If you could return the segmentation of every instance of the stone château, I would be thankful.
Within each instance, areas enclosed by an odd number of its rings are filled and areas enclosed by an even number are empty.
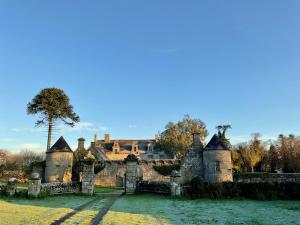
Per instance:
[[[97,156],[99,160],[124,160],[128,155],[132,154],[136,155],[139,159],[143,160],[162,159],[170,159],[170,156],[163,151],[160,151],[158,147],[158,139],[132,140],[112,140],[109,134],[105,134],[103,140],[97,140],[96,135],[94,142],[91,143],[91,147],[89,149]]]
[[[187,151],[187,155],[180,160],[173,160],[165,153],[157,149],[158,142],[154,139],[142,140],[111,140],[107,133],[102,141],[95,138],[88,150],[84,146],[84,138],[78,138],[78,147],[74,153],[62,136],[58,141],[46,152],[45,182],[69,182],[72,178],[72,171],[73,159],[77,160],[84,157],[88,154],[92,154],[96,157],[95,161],[100,161],[105,164],[104,169],[96,174],[94,179],[97,185],[107,186],[122,185],[124,181],[126,170],[125,158],[130,155],[134,155],[139,161],[137,171],[137,175],[139,179],[146,180],[167,181],[171,177],[159,174],[154,167],[160,165],[180,165],[180,183],[190,182],[195,177],[201,177],[204,181],[213,183],[218,182],[222,182],[233,181],[232,170],[231,152],[229,148],[218,135],[214,135],[205,147],[201,141],[200,135],[196,133],[193,136],[193,142],[191,146]]]

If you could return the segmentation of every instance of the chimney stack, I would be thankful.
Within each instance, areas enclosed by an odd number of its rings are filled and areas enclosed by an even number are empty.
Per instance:
[[[84,147],[85,139],[83,138],[79,138],[78,141],[78,149],[84,149]]]
[[[104,142],[106,143],[110,143],[110,135],[109,134],[105,134],[104,137]]]
[[[193,136],[193,144],[192,145],[196,147],[203,147],[201,140],[200,133],[196,132],[192,134]]]
[[[96,145],[98,137],[98,135],[96,134],[94,134],[94,141],[95,145]]]

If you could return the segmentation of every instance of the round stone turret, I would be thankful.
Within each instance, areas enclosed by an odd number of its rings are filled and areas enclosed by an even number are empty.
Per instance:
[[[70,182],[72,177],[73,152],[63,137],[60,137],[57,141],[46,153],[46,159],[45,178],[45,182],[47,183],[60,182]]]
[[[232,170],[231,152],[229,148],[222,141],[219,137],[218,135],[214,135],[203,151],[204,176],[204,180],[207,182],[211,182],[212,183],[233,181]]]

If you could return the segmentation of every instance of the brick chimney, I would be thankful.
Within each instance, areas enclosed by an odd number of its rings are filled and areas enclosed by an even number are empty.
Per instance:
[[[83,138],[79,138],[78,141],[78,149],[84,149],[84,147],[85,139]]]
[[[104,142],[106,143],[110,143],[110,134],[105,134],[104,137]]]

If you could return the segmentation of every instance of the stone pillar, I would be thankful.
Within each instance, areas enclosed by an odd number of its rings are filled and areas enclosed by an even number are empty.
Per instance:
[[[95,159],[91,152],[89,151],[87,155],[83,161],[82,181],[82,188],[81,190],[82,194],[92,195],[94,192],[94,167]]]
[[[30,179],[28,187],[28,196],[33,197],[38,197],[40,193],[41,189],[41,181],[40,177],[38,173],[32,173]]]
[[[128,194],[132,194],[136,192],[137,184],[137,175],[138,177],[137,171],[138,159],[135,155],[131,154],[130,155],[129,154],[125,160],[126,164],[125,184],[125,193]]]
[[[11,196],[15,195],[17,187],[17,179],[13,177],[11,178],[9,178],[6,189],[6,194],[10,196]]]
[[[180,177],[181,177],[179,173],[177,172],[179,171],[173,170],[171,174],[171,196],[181,196],[181,187],[179,183]]]

